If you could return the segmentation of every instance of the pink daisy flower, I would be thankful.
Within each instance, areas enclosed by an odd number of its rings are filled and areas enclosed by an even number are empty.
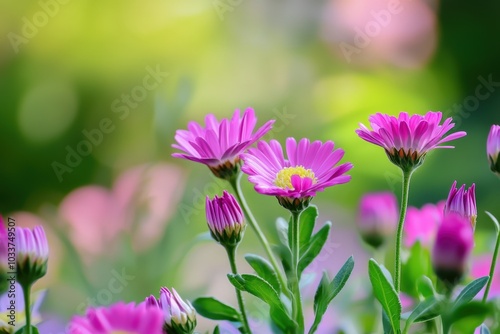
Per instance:
[[[410,249],[418,240],[425,248],[430,248],[435,238],[439,226],[443,218],[444,201],[440,201],[437,205],[431,204],[426,204],[420,209],[413,207],[409,207],[406,216],[404,228],[404,245]]]
[[[69,328],[69,334],[109,334],[116,333],[139,334],[163,334],[162,325],[163,327],[163,315],[160,309],[150,307],[143,303],[137,306],[133,303],[126,304],[121,301],[116,304],[106,307],[89,308],[85,316],[75,316],[71,321]]]
[[[334,144],[331,140],[324,143],[320,141],[311,142],[304,137],[298,144],[294,138],[287,138],[286,143],[287,160],[285,158],[281,146],[278,141],[272,140],[268,143],[263,141],[259,142],[257,148],[251,148],[248,153],[241,155],[244,162],[242,171],[249,175],[249,181],[253,183],[257,192],[266,195],[276,196],[281,205],[292,211],[302,211],[318,191],[322,191],[326,188],[335,185],[346,183],[351,179],[351,175],[342,175],[352,168],[352,163],[346,163],[336,166],[345,153],[342,149],[334,149]]]
[[[452,186],[445,205],[444,209],[444,213],[447,214],[451,212],[457,213],[466,218],[470,220],[472,227],[475,228],[477,215],[476,199],[475,194],[475,183],[469,189],[465,189],[465,184],[458,189],[456,188],[457,182],[456,180]]]
[[[437,148],[453,148],[453,146],[439,146],[443,143],[460,138],[467,134],[463,131],[453,133],[445,137],[445,134],[453,128],[452,118],[446,119],[442,125],[439,124],[442,118],[442,113],[429,111],[423,116],[417,114],[410,116],[405,112],[401,112],[398,118],[380,113],[370,116],[369,121],[373,130],[368,129],[366,126],[360,123],[360,128],[355,131],[359,137],[369,142],[382,147],[385,151],[391,162],[405,170],[413,170],[422,164],[427,152]]]
[[[45,276],[47,270],[47,266],[49,254],[49,248],[47,238],[44,230],[42,226],[37,226],[33,229],[16,227],[16,239],[15,237],[17,260],[16,258],[17,270],[17,279],[21,284],[26,286]]]
[[[492,125],[487,140],[487,153],[490,164],[491,170],[498,175],[500,175],[500,160],[498,158],[500,151],[500,125]]]
[[[240,118],[240,111],[236,110],[233,115],[232,119],[223,119],[219,122],[213,114],[207,115],[205,119],[205,128],[195,122],[188,123],[188,130],[177,130],[175,137],[176,143],[171,146],[174,148],[184,152],[171,154],[173,157],[185,159],[201,163],[207,165],[216,176],[225,179],[229,179],[235,175],[239,169],[240,156],[244,151],[267,133],[272,127],[274,120],[269,121],[253,133],[257,120],[254,110],[248,107]]]

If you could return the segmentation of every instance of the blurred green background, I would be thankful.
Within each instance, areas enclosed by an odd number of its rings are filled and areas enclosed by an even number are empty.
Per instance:
[[[177,197],[163,223],[168,226],[162,239],[144,253],[121,251],[105,259],[82,261],[83,274],[73,267],[75,255],[61,245],[60,262],[53,279],[60,291],[49,294],[46,308],[62,315],[71,315],[83,296],[97,290],[109,277],[109,263],[126,263],[144,281],[134,280],[134,289],[126,289],[112,299],[136,299],[159,290],[159,284],[176,285],[189,299],[207,290],[202,280],[217,270],[227,270],[223,252],[213,244],[202,245],[198,254],[204,255],[204,246],[214,250],[219,264],[187,268],[179,261],[198,233],[206,232],[203,209],[193,209],[193,197],[220,192],[221,186],[206,187],[214,182],[205,166],[171,159],[174,132],[192,120],[202,122],[206,113],[229,118],[235,109],[255,108],[260,125],[270,118],[276,119],[275,131],[265,137],[282,141],[289,136],[333,141],[346,151],[344,160],[354,163],[351,183],[327,190],[315,200],[325,219],[334,219],[334,225],[353,231],[359,197],[366,191],[392,190],[399,195],[399,171],[386,158],[383,150],[359,139],[354,132],[360,122],[367,124],[368,115],[378,112],[386,113],[440,111],[456,119],[457,129],[466,131],[468,136],[454,142],[456,149],[435,151],[414,175],[409,203],[416,206],[446,198],[452,182],[477,184],[478,231],[494,231],[483,211],[487,210],[500,217],[498,178],[489,172],[485,149],[486,139],[491,124],[500,122],[500,49],[498,45],[500,3],[491,0],[474,2],[460,0],[342,1],[279,1],[217,0],[210,1],[150,0],[125,0],[117,1],[73,0],[12,1],[0,0],[0,143],[4,159],[1,164],[0,211],[5,214],[27,210],[43,218],[44,224],[62,236],[68,231],[58,218],[58,206],[71,191],[90,184],[111,188],[120,174],[136,165],[166,163],[175,168],[183,181],[164,189]],[[253,193],[246,181],[244,187],[266,230],[272,234],[274,217],[284,214],[275,201]],[[62,304],[57,296],[78,291],[82,293]],[[249,232],[241,253],[253,248],[254,236]],[[79,149],[87,155],[67,161],[69,152]],[[83,275],[91,276],[87,293],[78,278]],[[122,234],[125,246],[135,232],[128,230]],[[85,146],[86,134],[93,133],[95,143]]]

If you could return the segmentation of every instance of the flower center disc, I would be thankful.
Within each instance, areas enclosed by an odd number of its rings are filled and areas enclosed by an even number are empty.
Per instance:
[[[318,183],[314,173],[311,169],[307,169],[302,166],[296,166],[294,167],[288,167],[284,168],[277,173],[276,178],[274,182],[275,185],[283,189],[294,189],[291,182],[291,177],[296,174],[302,178],[309,178],[312,180],[313,184]]]

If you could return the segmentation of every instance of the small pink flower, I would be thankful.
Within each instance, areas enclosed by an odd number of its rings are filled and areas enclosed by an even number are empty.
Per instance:
[[[477,212],[475,190],[475,183],[469,189],[465,189],[465,184],[458,189],[456,187],[457,182],[455,181],[452,186],[445,205],[444,212],[446,214],[453,212],[457,213],[462,216],[469,219],[471,224],[474,229],[476,224]]]
[[[222,197],[215,196],[212,200],[207,196],[206,199],[206,217],[208,226],[211,234],[214,239],[215,240],[224,246],[229,246],[233,247],[237,245],[243,236],[246,226],[242,209],[234,197],[225,190]]]
[[[253,109],[248,107],[240,118],[240,111],[236,110],[231,120],[227,119],[223,119],[219,122],[213,114],[207,115],[205,119],[205,128],[195,122],[188,123],[188,130],[177,130],[175,137],[176,143],[171,146],[174,148],[184,152],[171,154],[173,157],[185,159],[201,163],[207,165],[216,176],[225,179],[229,179],[235,175],[239,169],[240,156],[247,148],[253,144],[268,132],[272,127],[274,120],[271,120],[266,123],[254,133],[253,133],[257,120]]]
[[[426,204],[420,209],[413,207],[408,207],[404,228],[404,245],[409,248],[418,241],[425,247],[428,248],[432,245],[436,235],[438,227],[443,218],[443,211],[445,203],[446,202],[442,201],[436,205],[432,204]]]
[[[104,334],[117,333],[140,334],[163,334],[162,326],[163,324],[163,317],[162,312],[158,309],[152,308],[143,303],[137,306],[133,303],[126,304],[121,301],[116,304],[106,307],[89,308],[85,316],[75,316],[71,321],[68,334]]]
[[[8,235],[6,226],[4,224],[2,216],[0,216],[0,273],[1,275],[2,271],[7,271],[8,255],[8,244],[7,235]]]
[[[16,251],[17,279],[20,283],[25,285],[29,283],[31,284],[45,275],[47,270],[47,265],[49,254],[49,247],[45,232],[42,226],[36,226],[33,230],[26,228],[16,227],[16,235],[15,239]]]
[[[417,114],[410,116],[405,112],[401,112],[398,118],[380,113],[370,116],[369,121],[373,130],[368,129],[366,126],[360,123],[360,128],[355,131],[359,137],[369,142],[382,147],[385,151],[391,162],[405,170],[413,170],[422,164],[426,154],[430,151],[437,148],[453,148],[453,146],[439,146],[443,143],[466,136],[466,133],[462,131],[451,134],[445,137],[446,133],[452,129],[454,125],[451,118],[446,119],[442,125],[439,124],[442,117],[442,113],[429,111],[423,116]]]
[[[387,192],[381,192],[379,193],[370,193],[363,195],[360,202],[358,222],[358,228],[364,241],[376,248],[383,244],[387,237],[392,236],[395,232],[397,227],[399,214],[398,211],[398,205],[396,197],[393,193]]]
[[[304,137],[298,144],[294,138],[287,138],[286,143],[287,160],[284,156],[281,145],[276,140],[272,140],[268,143],[263,141],[259,142],[257,148],[251,148],[247,153],[242,155],[244,162],[242,171],[249,175],[249,181],[253,183],[257,192],[266,195],[276,196],[281,205],[291,210],[299,210],[304,208],[317,193],[328,187],[349,182],[351,175],[343,175],[352,168],[352,163],[346,163],[336,166],[345,154],[342,149],[334,149],[334,144],[331,140],[324,143],[320,141],[311,142]]]
[[[184,301],[173,287],[171,292],[167,287],[162,287],[160,291],[160,297],[158,300],[153,296],[147,297],[143,304],[144,304],[153,309],[160,310],[162,311],[164,322],[165,333],[170,333],[189,334],[193,333],[197,323],[196,315],[196,311],[189,301]]]
[[[450,213],[444,217],[442,222],[439,227],[432,251],[432,264],[435,272],[439,279],[449,286],[453,286],[459,282],[463,276],[465,272],[468,260],[474,245],[474,235],[473,230],[468,219],[456,213]]]
[[[500,175],[500,160],[498,158],[500,151],[500,125],[492,125],[488,136],[487,143],[487,152],[488,158],[490,165],[491,170],[498,175]]]

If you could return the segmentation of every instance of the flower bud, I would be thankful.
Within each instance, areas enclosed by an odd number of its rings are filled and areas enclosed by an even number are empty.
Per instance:
[[[437,276],[447,287],[452,288],[460,281],[464,274],[466,269],[468,259],[471,253],[474,244],[473,231],[468,219],[456,213],[450,213],[444,217],[442,222],[439,227],[432,252],[432,262],[433,268]]]
[[[490,165],[490,169],[495,173],[500,176],[500,161],[498,158],[500,151],[500,125],[492,125],[488,136],[487,143],[487,152],[488,158]]]
[[[37,226],[33,229],[16,227],[16,238],[15,242],[16,246],[17,266],[17,281],[23,286],[27,286],[32,284],[46,274],[49,251],[47,239],[44,230],[42,226]]]
[[[207,195],[206,202],[206,216],[208,227],[213,238],[222,245],[226,247],[235,247],[240,241],[243,236],[246,226],[243,214],[240,206],[234,197],[225,190],[222,197],[215,196],[212,201]]]
[[[476,225],[477,212],[475,192],[475,183],[467,190],[465,188],[465,184],[463,185],[457,190],[456,186],[457,182],[455,181],[452,186],[445,205],[444,211],[445,215],[454,212],[468,219],[474,230]]]
[[[172,293],[167,287],[162,287],[160,291],[160,297],[158,301],[154,296],[146,297],[145,304],[149,307],[158,308],[162,310],[164,315],[164,333],[173,334],[190,334],[194,332],[197,323],[195,310],[189,301],[183,301],[176,291],[172,287]]]
[[[382,192],[378,193],[374,193],[366,194],[361,198],[359,210],[358,226],[362,239],[369,245],[375,248],[380,247],[386,240],[386,239],[394,234],[397,228],[398,220],[398,207],[396,197],[391,192]]]

